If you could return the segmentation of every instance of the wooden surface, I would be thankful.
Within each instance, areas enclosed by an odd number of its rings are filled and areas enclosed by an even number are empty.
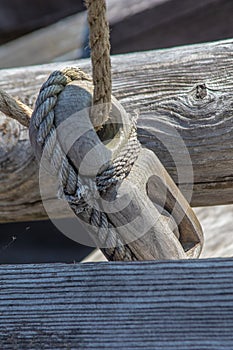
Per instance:
[[[220,206],[206,207],[194,208],[194,211],[201,224],[203,230],[204,236],[204,245],[200,257],[202,258],[233,257],[233,239],[232,235],[233,219],[233,205],[227,205],[225,206]],[[100,250],[96,249],[87,256],[83,261],[88,262],[97,262],[106,261],[106,259]]]
[[[5,350],[22,349],[28,350],[35,349],[102,349],[187,350],[229,350],[233,348],[233,296],[232,289],[233,261],[229,259],[215,260],[183,261],[173,262],[115,263],[64,265],[12,265],[0,267],[0,338],[1,348]]]
[[[226,204],[232,203],[233,186],[232,169],[233,164],[232,155],[232,110],[231,105],[233,101],[232,79],[233,75],[232,62],[232,56],[233,42],[228,41],[134,54],[113,57],[112,61],[113,73],[113,92],[128,112],[133,113],[139,109],[138,135],[142,145],[154,151],[158,156],[172,177],[177,180],[176,169],[165,146],[172,148],[174,154],[178,155],[180,173],[187,174],[187,166],[185,162],[187,153],[180,145],[179,141],[175,134],[175,129],[181,135],[190,154],[194,172],[194,191],[191,203],[195,206]],[[1,174],[0,181],[0,218],[1,222],[40,219],[45,217],[38,189],[38,169],[28,139],[28,133],[15,122],[1,118],[1,137],[0,160]],[[62,64],[54,64],[35,67],[0,71],[1,82],[0,87],[6,90],[15,96],[19,96],[28,103],[33,102],[40,86],[45,80],[50,72],[58,68],[73,64],[77,65],[77,62],[67,62]],[[78,62],[78,66],[90,72],[90,62],[85,60]],[[185,196],[187,184],[184,180],[181,188]],[[200,86],[204,96],[200,98]],[[163,135],[163,142],[159,141]]]

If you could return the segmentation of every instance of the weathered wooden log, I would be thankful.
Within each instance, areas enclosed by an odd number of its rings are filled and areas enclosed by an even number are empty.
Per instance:
[[[194,261],[122,263],[33,265],[0,266],[0,336],[1,348],[5,350],[20,349],[108,349],[181,350],[229,350],[233,348],[233,299],[232,286],[233,263],[232,258]]]
[[[48,111],[46,107],[51,99],[52,92],[58,84],[53,74],[46,83],[47,87],[40,92],[37,105],[32,117],[29,129],[30,141],[37,158],[48,171],[40,179],[40,186],[46,196],[55,197],[59,188],[67,195],[69,204],[78,217],[85,222],[96,246],[101,247],[108,259],[125,261],[141,260],[194,258],[199,257],[203,243],[203,236],[201,227],[193,211],[154,153],[140,146],[137,140],[132,121],[117,100],[112,97],[112,108],[109,120],[97,134],[93,126],[100,125],[98,110],[92,109],[91,118],[88,113],[93,99],[93,85],[88,79],[81,80],[80,75],[76,73],[76,79],[67,85],[56,99],[56,105]],[[74,174],[68,164],[64,166],[64,158],[66,154],[72,163],[72,169],[76,169],[80,177],[77,188],[72,186]],[[101,195],[97,196],[90,192],[88,199],[82,189],[85,184],[90,189],[98,188]],[[48,130],[41,133],[42,126],[46,124],[52,112],[54,116],[52,124]],[[56,200],[54,208],[47,207],[47,211],[50,215],[62,205],[62,200]],[[75,224],[73,231],[73,239],[79,241],[80,235]],[[55,187],[52,193],[47,185],[49,175]],[[42,110],[47,110],[43,115],[43,121],[38,125]],[[115,171],[111,171],[111,165],[118,159]],[[85,201],[88,209],[84,210],[80,197]],[[52,131],[56,125],[56,141]],[[66,201],[65,208],[60,210],[63,214],[67,207]],[[121,181],[113,183],[115,177]],[[60,75],[66,76],[67,72],[61,72]],[[89,181],[85,181],[82,177],[88,177]],[[126,156],[126,152],[130,155],[130,159]],[[127,177],[121,175],[128,172]],[[107,222],[107,233],[106,226],[102,222]],[[119,247],[125,244],[125,249]],[[52,143],[54,148],[48,147]],[[120,180],[118,173],[120,168]]]
[[[172,151],[172,156],[176,156],[176,165],[179,165],[179,174],[187,174],[187,150],[190,155],[194,173],[194,190],[191,202],[192,206],[199,206],[232,203],[233,194],[232,159],[232,106],[233,98],[232,85],[233,77],[232,58],[233,40],[157,51],[112,57],[113,75],[113,92],[128,112],[133,113],[139,109],[138,136],[142,145],[154,151],[158,156],[172,177],[177,180],[175,164],[166,148]],[[1,134],[0,163],[1,169],[0,186],[0,222],[39,219],[46,217],[42,205],[38,188],[38,169],[32,153],[27,131],[16,122],[1,117]],[[40,86],[51,71],[65,65],[54,64],[50,65],[0,71],[1,82],[0,87],[7,90],[11,94],[19,96],[26,102],[32,102]],[[189,179],[184,180],[179,184],[185,196],[189,192],[185,189],[190,186]],[[90,61],[80,61],[78,65],[83,69],[90,72]],[[185,143],[187,149],[181,147],[176,131],[180,134]],[[77,64],[76,62],[70,62],[66,65]]]

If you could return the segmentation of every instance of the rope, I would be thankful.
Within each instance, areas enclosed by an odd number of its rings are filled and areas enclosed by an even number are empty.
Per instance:
[[[110,51],[109,26],[106,17],[106,5],[105,0],[86,0],[86,4],[88,11],[88,20],[90,28],[90,43],[92,63],[92,70],[94,89],[93,102],[94,106],[99,105],[99,109],[95,107],[95,113],[91,113],[91,118],[93,125],[95,125],[97,130],[108,120],[111,107],[111,99],[112,87],[111,70]],[[24,126],[29,127],[32,111],[29,107],[0,89],[0,111],[6,115],[18,121]],[[70,81],[76,80],[76,76],[70,77],[69,76]],[[80,69],[80,74],[86,75]],[[73,70],[74,75],[77,73]],[[65,75],[64,73],[63,80]]]
[[[0,110],[8,116],[17,120],[22,124],[28,127],[30,123],[37,132],[35,146],[42,150],[46,149],[46,156],[59,180],[58,197],[66,199],[77,216],[88,219],[90,224],[96,228],[96,233],[93,237],[98,246],[107,247],[101,249],[109,260],[123,260],[127,261],[138,260],[134,254],[117,232],[109,220],[107,214],[90,206],[90,198],[95,202],[97,192],[101,195],[111,186],[115,186],[119,181],[123,181],[129,173],[140,152],[140,145],[137,139],[136,124],[133,119],[128,141],[117,157],[107,169],[101,173],[97,174],[95,183],[90,179],[84,179],[79,176],[78,171],[71,165],[58,140],[56,133],[54,109],[59,95],[70,82],[80,80],[92,81],[90,77],[77,68],[68,68],[62,71],[54,71],[43,85],[37,99],[33,114],[30,108],[1,90],[0,91]],[[109,30],[106,18],[106,7],[105,0],[87,0],[88,14],[90,29],[90,46],[92,50],[94,93],[93,104],[99,106],[97,113],[91,113],[90,118],[93,124],[97,126],[96,131],[108,120],[111,107],[111,74]]]
[[[106,17],[106,4],[105,0],[86,0],[86,4],[88,11],[88,19],[90,31],[90,42],[92,66],[92,72],[94,88],[93,102],[94,106],[98,105],[97,113],[95,107],[95,114],[92,118],[98,127],[97,121],[99,123],[99,127],[102,125],[108,120],[111,107],[112,81],[111,74],[110,48],[109,31],[109,26]]]
[[[9,117],[14,119],[21,123],[24,126],[29,127],[30,121],[31,116],[32,112],[31,108],[24,104],[20,101],[16,99],[15,99],[7,93],[1,89],[0,90],[0,111]]]
[[[107,169],[97,175],[95,184],[92,179],[84,179],[78,175],[78,170],[73,167],[69,162],[58,141],[56,133],[54,109],[58,96],[64,89],[66,85],[72,80],[90,80],[88,76],[84,74],[78,69],[69,68],[63,71],[54,71],[41,88],[32,117],[31,123],[37,131],[37,142],[43,151],[45,149],[46,158],[52,166],[52,173],[58,176],[60,186],[58,192],[58,197],[66,199],[70,206],[77,216],[88,218],[91,225],[97,228],[96,235],[92,236],[99,247],[107,246],[111,248],[102,248],[102,250],[109,260],[123,260],[128,261],[137,260],[135,256],[117,233],[105,213],[94,208],[89,205],[91,199],[94,203],[97,191],[100,195],[104,192],[111,186],[115,185],[126,177],[130,171],[140,151],[140,145],[137,139],[136,124],[132,120],[132,126],[128,141],[117,157]]]
[[[43,85],[38,96],[35,107],[37,115],[36,121],[34,126],[39,129],[38,133],[37,142],[43,146],[43,143],[48,135],[50,130],[53,126],[54,116],[54,108],[56,104],[58,94],[63,91],[65,86],[73,81],[78,80],[84,80],[91,81],[90,77],[78,68],[67,68],[61,71],[55,71],[51,74],[49,78]],[[44,117],[47,116],[47,118]]]

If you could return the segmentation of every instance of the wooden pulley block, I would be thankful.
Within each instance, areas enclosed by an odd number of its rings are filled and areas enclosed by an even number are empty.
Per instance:
[[[54,118],[53,122],[57,131],[57,139],[77,175],[83,179],[83,183],[89,186],[89,190],[94,189],[95,194],[83,211],[77,211],[79,217],[85,222],[92,237],[96,237],[95,242],[109,260],[140,260],[197,258],[201,251],[203,243],[203,236],[201,227],[193,211],[159,160],[154,153],[132,142],[132,121],[118,101],[112,96],[112,109],[109,121],[103,125],[101,130],[97,131],[91,121],[93,85],[91,81],[85,80],[74,80],[68,84],[58,96],[54,110]],[[35,125],[36,110],[32,117],[30,128],[30,138],[35,152],[40,160],[43,149],[38,141],[38,129]],[[136,149],[131,151],[131,143]],[[93,186],[88,185],[93,181]],[[74,203],[70,206],[74,209]],[[108,175],[112,172],[112,176]]]

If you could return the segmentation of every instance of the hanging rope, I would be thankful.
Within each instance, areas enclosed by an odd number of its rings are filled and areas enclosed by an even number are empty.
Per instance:
[[[141,256],[140,252],[133,253],[130,245],[127,245],[112,224],[107,214],[88,204],[90,197],[93,202],[98,198],[97,194],[101,196],[111,186],[115,186],[127,177],[138,156],[141,151],[141,147],[137,139],[136,122],[131,118],[131,128],[123,147],[109,166],[104,171],[97,174],[95,182],[90,178],[83,178],[79,176],[78,171],[71,163],[63,151],[56,134],[56,121],[55,108],[59,96],[66,86],[74,81],[86,80],[90,82],[91,78],[79,69],[75,68],[68,68],[64,70],[53,72],[40,90],[33,114],[30,108],[1,90],[0,91],[0,110],[8,116],[17,120],[26,127],[30,126],[30,136],[35,153],[41,155],[46,146],[46,156],[58,177],[60,185],[58,196],[66,199],[76,215],[96,228],[94,238],[98,246],[108,248],[101,248],[108,260],[123,260],[127,261],[138,260]],[[112,87],[111,76],[109,29],[106,17],[106,7],[105,0],[86,0],[90,30],[90,42],[93,71],[94,94],[92,103],[96,107],[91,110],[90,118],[97,131],[110,118],[111,102],[111,91]],[[178,250],[183,254],[182,246],[177,245]]]
[[[109,27],[106,17],[106,4],[105,0],[86,0],[86,4],[88,11],[88,17],[90,37],[90,42],[92,66],[92,72],[94,88],[93,103],[95,106],[99,105],[99,109],[95,107],[92,119],[99,129],[108,119],[111,106],[112,83],[111,72],[110,50]]]
[[[97,130],[108,120],[111,107],[112,80],[111,75],[110,47],[109,32],[109,26],[106,17],[106,5],[105,0],[86,0],[86,4],[88,11],[88,19],[90,30],[90,41],[92,65],[93,81],[94,86],[93,103],[95,106],[99,105],[99,109],[95,107],[95,112],[92,114],[91,119]],[[11,118],[15,119],[23,125],[28,127],[30,123],[30,119],[32,111],[27,105],[9,95],[4,91],[0,89],[0,111]]]
[[[118,233],[113,228],[106,214],[88,205],[88,196],[95,191],[102,192],[106,191],[110,186],[115,185],[126,177],[130,171],[140,151],[140,145],[137,139],[136,126],[132,120],[132,128],[125,146],[121,151],[117,158],[112,160],[112,164],[103,172],[96,176],[95,190],[92,184],[85,183],[78,175],[77,170],[71,166],[62,150],[56,137],[56,129],[54,123],[54,108],[59,94],[70,80],[70,73],[72,72],[74,80],[84,79],[89,80],[87,76],[82,76],[79,70],[68,69],[70,70],[53,73],[42,87],[39,94],[33,114],[32,121],[34,128],[38,130],[37,137],[37,141],[42,147],[42,151],[46,144],[46,149],[50,164],[52,164],[60,180],[61,188],[59,192],[61,196],[65,195],[66,199],[77,216],[84,215],[89,216],[89,223],[97,228],[97,232],[95,237],[93,237],[98,246],[102,247],[106,246],[111,248],[104,248],[103,251],[109,260],[137,260],[129,247],[125,245]],[[90,29],[90,42],[92,58],[94,91],[93,102],[94,107],[90,117],[97,130],[108,120],[111,107],[111,73],[110,54],[109,29],[106,17],[106,6],[104,0],[87,0],[88,18]]]

